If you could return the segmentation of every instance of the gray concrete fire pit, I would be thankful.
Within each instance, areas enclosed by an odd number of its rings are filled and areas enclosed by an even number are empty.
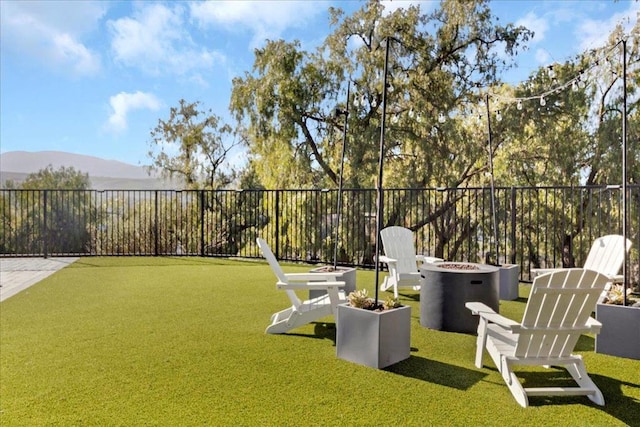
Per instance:
[[[420,324],[431,329],[453,332],[476,333],[479,316],[473,316],[469,310],[465,308],[465,303],[475,301],[481,302],[499,312],[499,268],[490,265],[458,262],[443,262],[434,264],[425,264],[420,269],[421,276],[420,283]]]

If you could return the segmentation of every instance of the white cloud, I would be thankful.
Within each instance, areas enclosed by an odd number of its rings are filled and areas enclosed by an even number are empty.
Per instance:
[[[34,2],[0,1],[0,21],[2,48],[27,55],[54,69],[68,70],[77,75],[88,75],[97,73],[101,67],[100,55],[83,44],[81,40],[86,33],[96,29],[99,22],[106,12],[106,3],[86,1],[82,2],[50,2],[42,1]]]
[[[514,24],[517,26],[523,26],[530,30],[534,32],[534,37],[529,41],[530,45],[536,44],[542,42],[545,38],[546,33],[549,29],[549,24],[547,19],[537,16],[534,12],[530,12]]]
[[[122,92],[110,97],[109,102],[113,112],[110,116],[106,125],[106,129],[116,132],[120,132],[127,129],[127,116],[131,111],[144,109],[157,110],[161,107],[161,102],[152,94],[139,91],[133,93]]]
[[[276,39],[285,31],[290,28],[302,28],[313,24],[312,19],[317,15],[325,12],[329,6],[330,2],[314,1],[229,1],[217,1],[195,2],[190,3],[190,12],[193,20],[203,27],[216,26],[223,26],[227,29],[241,31],[249,29],[253,34],[252,48],[262,44],[265,39]]]
[[[206,69],[212,67],[215,63],[225,62],[225,57],[220,53],[196,46],[186,29],[183,15],[184,11],[180,3],[171,9],[159,3],[144,4],[137,10],[133,17],[127,17],[108,22],[108,27],[112,37],[111,46],[116,61],[124,65],[138,68],[150,74],[169,73],[183,75],[197,69]]]
[[[580,42],[580,50],[584,50],[601,47],[606,44],[610,34],[618,24],[622,25],[626,32],[629,32],[638,19],[640,12],[640,1],[629,2],[629,8],[625,11],[617,13],[606,19],[601,20],[593,19],[584,20],[581,24],[577,26],[576,35]]]

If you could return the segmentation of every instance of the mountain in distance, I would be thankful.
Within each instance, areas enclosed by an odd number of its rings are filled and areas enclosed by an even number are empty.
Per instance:
[[[180,187],[174,182],[164,179],[156,173],[149,174],[144,166],[137,166],[114,160],[108,160],[92,156],[56,151],[42,151],[36,152],[12,151],[0,154],[0,184],[10,179],[17,183],[23,182],[29,174],[36,173],[50,165],[56,170],[62,167],[72,167],[77,171],[88,174],[93,188],[97,190],[114,189],[138,189],[142,190],[157,189],[176,189]]]

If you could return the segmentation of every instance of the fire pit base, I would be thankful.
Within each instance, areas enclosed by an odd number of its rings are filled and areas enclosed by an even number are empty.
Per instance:
[[[479,320],[478,316],[473,316],[469,310],[465,308],[465,303],[475,301],[482,302],[499,313],[499,268],[482,264],[445,262],[436,264],[425,264],[420,269],[421,274],[420,309],[420,324],[431,329],[453,332],[476,333]]]

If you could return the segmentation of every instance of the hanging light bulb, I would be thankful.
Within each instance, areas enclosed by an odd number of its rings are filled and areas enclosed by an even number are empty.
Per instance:
[[[499,122],[503,121],[502,120],[502,116],[500,110],[497,110],[496,113],[496,120]]]
[[[353,105],[356,107],[358,107],[360,105],[359,102],[358,98],[359,97],[355,96],[353,101]]]
[[[374,108],[377,107],[377,101],[375,97],[374,97],[371,102],[371,106]]]
[[[366,99],[364,94],[362,94],[360,100],[360,104],[361,106],[365,106],[366,104]]]
[[[387,88],[389,93],[393,93],[395,89],[393,85],[394,84],[388,84],[388,87]]]
[[[398,116],[397,114],[393,114],[391,120],[391,121],[393,124],[397,124],[399,120]]]
[[[436,137],[438,135],[438,131],[437,127],[433,126],[430,133],[432,137]]]
[[[579,78],[577,83],[579,88],[581,89],[585,88],[586,84],[586,82],[581,78]]]
[[[577,84],[580,89],[583,89],[586,85],[585,78],[585,74],[584,70],[580,70],[577,79]]]
[[[523,109],[523,105],[522,100],[519,99],[517,102],[517,110],[521,110]]]
[[[575,79],[572,83],[572,91],[577,91],[578,89],[578,85],[576,80]]]
[[[421,114],[418,114],[416,118],[416,120],[419,124],[420,123],[422,122],[422,118]]]
[[[414,111],[412,108],[410,109],[408,114],[411,119],[413,119],[415,114],[414,115]]]
[[[546,105],[546,101],[544,96],[541,96],[540,101],[540,106],[544,106]]]
[[[548,74],[549,78],[554,78],[555,76],[555,72],[553,68],[553,65],[549,65],[548,68]]]
[[[445,123],[446,119],[446,118],[443,112],[440,112],[438,118],[438,122],[441,123]]]

